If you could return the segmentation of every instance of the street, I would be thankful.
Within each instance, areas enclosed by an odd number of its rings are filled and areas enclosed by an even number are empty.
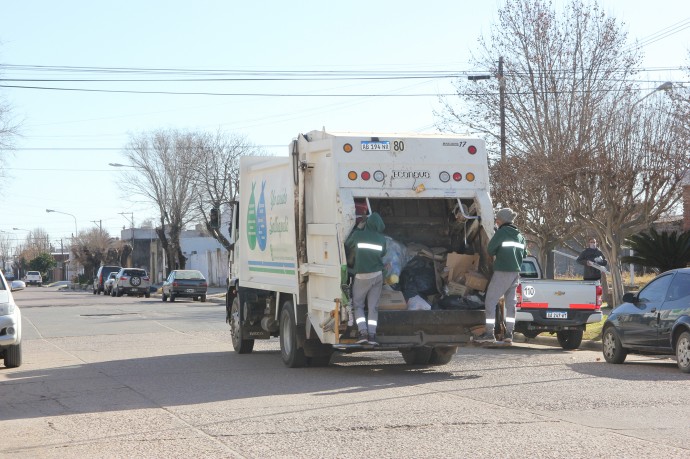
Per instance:
[[[336,354],[328,368],[287,369],[281,362],[278,340],[257,341],[252,355],[234,354],[222,303],[185,300],[163,303],[158,295],[146,298],[114,297],[34,287],[14,293],[23,315],[23,365],[15,369],[0,368],[0,456],[17,458],[150,457],[258,458],[285,457],[451,458],[540,457],[558,458],[631,457],[690,457],[690,416],[687,405],[688,376],[678,371],[673,358],[630,355],[624,365],[606,364],[600,352],[588,350],[566,351],[556,347],[519,343],[505,349],[461,348],[449,365],[429,368],[407,366],[398,352]]]

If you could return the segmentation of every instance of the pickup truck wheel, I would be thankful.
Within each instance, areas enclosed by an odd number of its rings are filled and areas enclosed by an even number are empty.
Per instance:
[[[295,321],[293,304],[288,301],[283,306],[280,317],[280,339],[281,357],[285,365],[290,368],[296,368],[305,366],[306,362],[306,358],[303,347],[299,347],[297,334],[298,328]]]
[[[4,363],[7,368],[15,368],[21,366],[22,360],[21,343],[9,346],[5,351]]]
[[[254,339],[242,339],[242,326],[240,320],[240,308],[239,297],[235,297],[231,306],[230,325],[233,348],[238,354],[247,354],[252,352],[254,345]]]
[[[123,296],[123,292],[121,292],[118,288],[116,291],[116,295],[114,296],[119,297]]]
[[[450,362],[457,351],[457,346],[435,346],[432,350],[429,362],[432,365],[445,365]]]
[[[620,364],[624,362],[627,356],[628,352],[623,346],[618,335],[613,326],[610,326],[604,330],[602,338],[603,354],[606,361],[615,364]]]
[[[557,332],[557,338],[559,343],[564,350],[572,350],[577,349],[580,345],[582,341],[583,335],[583,330],[565,330]]]
[[[162,296],[162,300],[163,302],[167,302],[168,297],[163,292]]]
[[[684,331],[680,336],[676,344],[676,352],[678,368],[685,373],[690,373],[690,332]]]
[[[174,296],[171,292],[169,299],[170,299],[170,302],[174,302],[176,298],[175,295]]]
[[[400,351],[404,360],[406,364],[411,365],[425,365],[429,364],[432,354],[432,347],[415,347],[415,348],[403,350]]]
[[[145,298],[150,298],[151,295],[150,292],[144,294]]]
[[[206,302],[207,297],[205,296],[207,295],[201,295],[200,300],[202,302]]]

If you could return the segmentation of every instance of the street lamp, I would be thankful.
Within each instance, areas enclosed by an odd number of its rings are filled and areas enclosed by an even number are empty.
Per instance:
[[[78,234],[77,223],[76,217],[72,214],[64,212],[51,209],[46,209],[46,212],[49,213],[58,213],[68,215],[72,217],[74,219],[75,229],[74,237],[76,238]]]
[[[672,89],[673,87],[673,83],[669,81],[663,83],[646,95],[635,102],[632,106],[633,107],[634,107],[647,98],[659,91],[668,91]]]

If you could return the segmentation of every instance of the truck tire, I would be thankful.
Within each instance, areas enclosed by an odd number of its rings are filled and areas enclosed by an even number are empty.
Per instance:
[[[429,364],[434,365],[445,365],[450,362],[457,351],[457,346],[435,346],[432,350],[431,355],[429,360]]]
[[[242,339],[242,326],[240,320],[240,308],[239,297],[235,297],[231,306],[230,325],[232,341],[235,352],[242,354],[247,354],[252,352],[254,345],[254,339]],[[171,300],[172,302],[172,295]]]
[[[7,368],[15,368],[21,366],[22,360],[21,343],[9,346],[5,351],[4,363]]]
[[[613,326],[609,326],[603,331],[602,340],[603,354],[606,361],[615,364],[620,364],[624,362],[627,356],[628,352],[623,346]]]
[[[580,345],[582,341],[583,335],[583,330],[563,330],[557,332],[557,338],[559,343],[564,350],[572,350],[577,349]]]
[[[202,302],[206,302],[207,297],[205,296],[207,295],[201,295],[200,300]]]
[[[162,294],[162,300],[163,302],[167,302],[168,297],[163,292]]]
[[[99,293],[98,289],[94,289],[93,292],[94,296],[95,295]]]
[[[285,365],[290,368],[296,368],[305,366],[306,362],[306,358],[303,347],[299,347],[298,338],[298,328],[295,321],[293,304],[288,300],[283,306],[280,316],[280,339],[281,357]]]
[[[432,348],[425,346],[402,350],[400,351],[404,360],[406,364],[411,365],[425,365],[429,364],[432,354]]]
[[[170,302],[174,302],[176,298],[175,295],[172,294],[172,291],[169,297]]]
[[[145,298],[150,298],[151,295],[150,292],[144,294]]]
[[[677,340],[676,347],[677,364],[680,371],[686,373],[690,373],[690,332],[684,331]]]

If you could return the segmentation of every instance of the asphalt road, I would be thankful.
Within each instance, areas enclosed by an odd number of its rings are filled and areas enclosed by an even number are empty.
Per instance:
[[[599,352],[590,350],[569,351],[535,344],[517,344],[507,349],[462,348],[449,365],[431,368],[406,366],[398,352],[337,355],[327,368],[287,369],[281,362],[277,340],[257,342],[254,353],[245,356],[233,353],[222,304],[179,301],[171,304],[154,297],[150,299],[102,297],[82,292],[61,292],[48,288],[29,288],[14,295],[23,312],[24,364],[15,370],[0,366],[0,457],[26,458],[143,457],[265,458],[270,457],[464,458],[529,457],[577,458],[690,457],[690,414],[687,401],[689,377],[679,372],[672,358],[631,356],[624,365],[607,365]]]

